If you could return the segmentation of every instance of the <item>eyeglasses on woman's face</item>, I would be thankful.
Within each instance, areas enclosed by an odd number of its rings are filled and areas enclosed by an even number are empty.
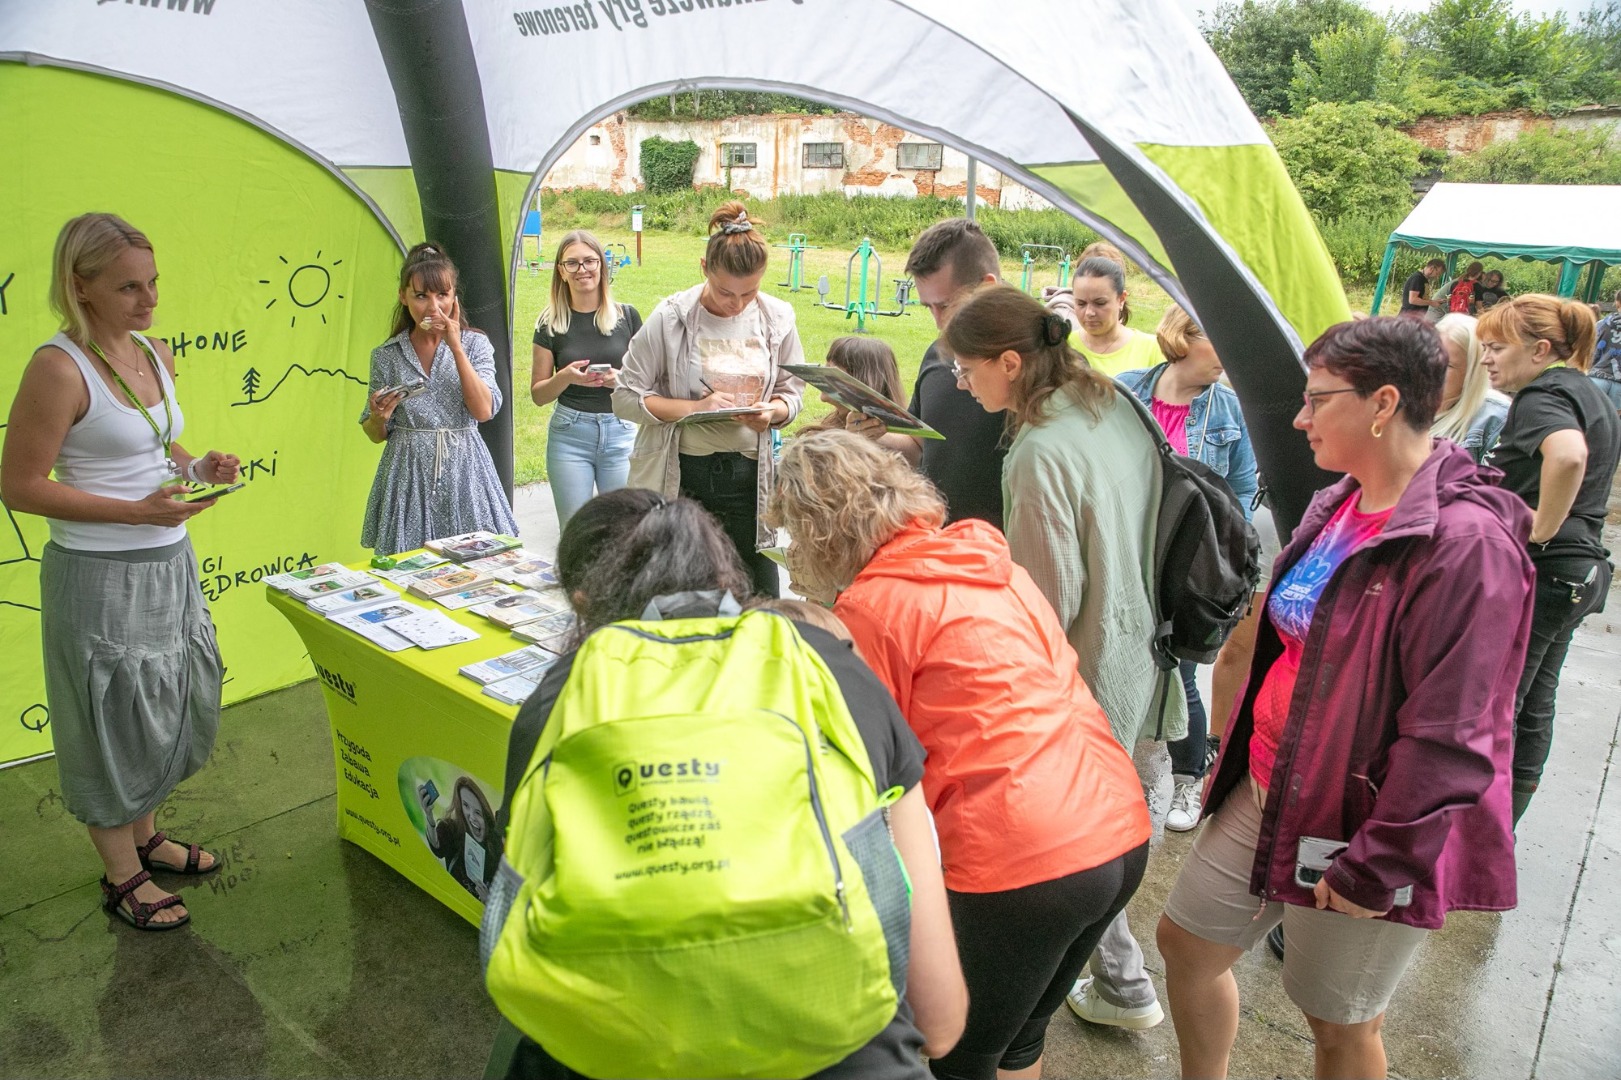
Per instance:
[[[560,264],[567,273],[574,274],[589,271],[595,272],[601,265],[600,259],[593,257],[581,259],[566,259]]]
[[[1308,416],[1314,416],[1320,399],[1326,397],[1342,394],[1360,392],[1355,388],[1320,391],[1305,391],[1302,395],[1303,402]]]

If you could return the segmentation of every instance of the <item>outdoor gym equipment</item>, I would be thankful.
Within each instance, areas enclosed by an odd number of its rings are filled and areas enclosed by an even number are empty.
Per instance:
[[[853,314],[857,320],[856,333],[867,333],[866,320],[878,316],[899,316],[907,313],[903,305],[892,311],[880,310],[876,299],[882,279],[881,258],[871,245],[869,237],[863,239],[847,260],[846,293],[845,303],[841,305],[827,302],[830,286],[827,275],[821,275],[817,288],[823,307],[844,312],[847,320]],[[859,295],[853,299],[851,294],[856,260],[860,260],[860,274]]]
[[[609,243],[604,246],[604,259],[611,283],[615,280],[618,270],[630,264],[631,259],[627,246],[622,243]],[[614,253],[618,248],[618,255]]]
[[[779,248],[785,248],[789,251],[788,280],[780,283],[778,287],[786,287],[791,293],[803,290],[803,255],[806,250],[819,249],[819,245],[807,245],[807,234],[791,233],[788,237],[788,244],[773,245]]]
[[[1071,275],[1071,261],[1068,253],[1063,247],[1027,243],[1020,246],[1022,265],[1021,291],[1031,294],[1033,268],[1037,260],[1035,253],[1041,251],[1058,252],[1059,260],[1057,286],[1060,290],[1069,287]]]

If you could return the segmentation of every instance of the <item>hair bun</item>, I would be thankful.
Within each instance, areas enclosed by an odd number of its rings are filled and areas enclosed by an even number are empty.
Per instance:
[[[1054,313],[1047,313],[1042,318],[1042,340],[1046,346],[1055,347],[1064,343],[1069,336],[1071,328],[1067,319],[1061,315]]]

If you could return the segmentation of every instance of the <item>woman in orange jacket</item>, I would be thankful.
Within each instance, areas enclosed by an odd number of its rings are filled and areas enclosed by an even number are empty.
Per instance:
[[[1058,619],[1027,573],[1013,562],[1001,532],[972,518],[942,528],[944,504],[932,486],[893,454],[845,431],[805,433],[784,448],[768,517],[793,537],[788,560],[799,574],[837,590],[834,612],[847,624],[861,654],[889,689],[927,752],[922,785],[938,829],[948,896],[970,1000],[967,1028],[953,1052],[930,1063],[936,1077],[1039,1076],[1046,1026],[1103,932],[1135,892],[1145,867],[1150,826],[1135,769],[1077,671],[1077,658]]]

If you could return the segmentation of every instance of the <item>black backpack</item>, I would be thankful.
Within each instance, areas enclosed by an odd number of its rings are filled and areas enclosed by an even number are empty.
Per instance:
[[[1154,553],[1156,630],[1152,646],[1157,665],[1168,673],[1182,660],[1212,664],[1224,643],[1247,612],[1261,572],[1261,550],[1257,532],[1246,519],[1242,503],[1222,477],[1200,461],[1175,453],[1152,414],[1129,388],[1119,384],[1118,391],[1129,400],[1158,447],[1162,465],[1162,491],[1156,526]]]

